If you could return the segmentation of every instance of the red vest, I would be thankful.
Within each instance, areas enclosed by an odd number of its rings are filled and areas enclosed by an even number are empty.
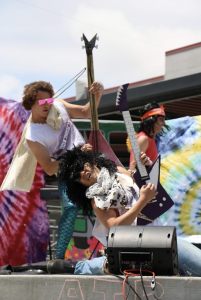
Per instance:
[[[149,140],[149,145],[146,151],[146,155],[149,157],[152,162],[154,162],[158,155],[158,153],[154,137],[150,138],[146,133],[142,132],[141,131],[138,135],[137,133],[137,138],[138,138],[143,135],[147,136]],[[131,149],[130,160],[130,165],[133,160],[133,152]]]

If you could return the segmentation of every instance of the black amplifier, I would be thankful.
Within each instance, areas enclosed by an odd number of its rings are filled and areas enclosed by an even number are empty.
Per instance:
[[[110,228],[107,238],[107,244],[106,253],[108,260],[109,272],[115,274],[120,274],[120,271],[131,269],[139,269],[141,265],[142,270],[149,270],[154,272],[158,275],[169,275],[178,274],[178,262],[177,247],[176,228],[169,226],[114,226]]]

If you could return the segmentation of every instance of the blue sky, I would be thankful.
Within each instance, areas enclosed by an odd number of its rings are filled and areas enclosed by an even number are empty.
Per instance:
[[[21,101],[24,84],[39,80],[45,80],[51,82],[56,91],[86,66],[86,57],[85,50],[81,50],[83,43],[79,40],[83,32],[90,40],[96,32],[100,38],[97,49],[93,49],[94,59],[95,77],[103,82],[105,88],[116,86],[129,82],[133,82],[165,74],[165,52],[180,47],[195,43],[201,42],[200,28],[201,24],[200,20],[201,0],[143,0],[139,1],[133,0],[107,0],[95,1],[87,0],[83,1],[77,0],[72,1],[64,0],[0,0],[0,39],[1,43],[0,52],[0,97]],[[75,96],[75,84],[61,96],[65,98]],[[86,72],[82,77],[86,77]]]

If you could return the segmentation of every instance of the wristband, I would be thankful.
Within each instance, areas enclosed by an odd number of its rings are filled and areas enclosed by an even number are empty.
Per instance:
[[[133,176],[136,171],[137,170],[131,170],[129,169],[127,170],[131,172],[131,176]]]

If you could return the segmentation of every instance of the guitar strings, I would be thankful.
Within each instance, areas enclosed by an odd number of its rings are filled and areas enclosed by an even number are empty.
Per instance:
[[[81,71],[69,81],[56,92],[55,91],[54,97],[57,98],[73,84],[86,70],[86,68],[85,68]],[[76,78],[71,84],[58,95],[56,95],[61,89],[62,91],[62,87],[63,88],[73,80],[75,78]]]

